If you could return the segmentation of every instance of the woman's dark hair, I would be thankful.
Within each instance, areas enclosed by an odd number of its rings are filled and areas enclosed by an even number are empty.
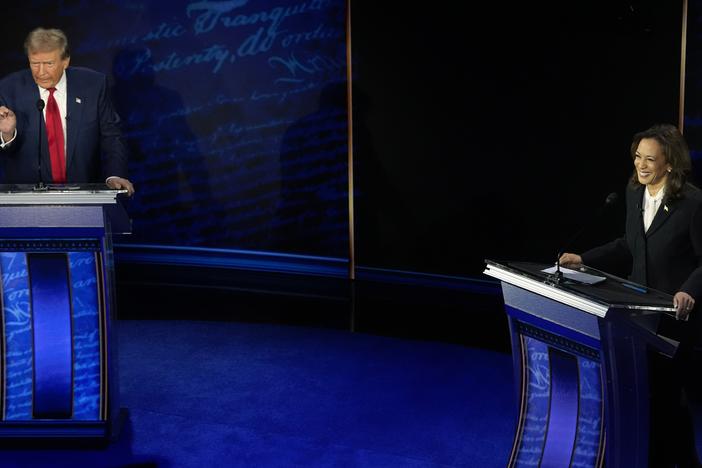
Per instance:
[[[683,136],[678,129],[678,128],[670,124],[658,124],[649,128],[634,135],[630,150],[632,159],[636,158],[636,151],[641,140],[646,139],[654,139],[660,144],[666,163],[670,165],[671,170],[667,178],[665,199],[675,199],[680,197],[688,176],[691,170],[691,160],[688,146]],[[638,180],[637,172],[635,168],[630,182],[632,186],[637,186],[641,185]]]

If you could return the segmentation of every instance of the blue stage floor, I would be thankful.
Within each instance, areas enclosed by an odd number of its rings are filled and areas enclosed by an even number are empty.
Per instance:
[[[105,449],[59,450],[44,449],[22,450],[3,449],[0,453],[0,467],[117,467],[130,466],[189,467],[505,467],[511,446],[516,406],[510,355],[503,353],[438,342],[405,340],[329,329],[261,324],[179,321],[119,321],[121,404],[130,415],[119,440]]]

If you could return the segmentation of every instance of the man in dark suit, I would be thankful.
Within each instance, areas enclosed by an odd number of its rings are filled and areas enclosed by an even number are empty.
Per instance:
[[[0,159],[4,167],[5,183],[34,183],[39,181],[39,147],[41,146],[41,180],[56,183],[104,183],[112,189],[126,189],[131,196],[135,189],[127,177],[127,148],[120,130],[120,119],[108,97],[106,75],[85,68],[69,67],[70,57],[67,38],[61,30],[37,28],[30,33],[24,43],[29,62],[29,69],[16,72],[0,81]]]

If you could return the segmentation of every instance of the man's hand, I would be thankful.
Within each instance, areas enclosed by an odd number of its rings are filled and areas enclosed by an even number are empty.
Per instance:
[[[695,303],[695,299],[691,296],[685,292],[679,291],[674,295],[673,304],[676,309],[676,318],[679,320],[686,320],[689,314],[693,308]]]
[[[14,135],[16,128],[17,121],[14,112],[5,106],[0,106],[0,131],[3,135],[3,138],[7,141],[11,140]]]
[[[119,177],[115,176],[111,176],[106,180],[106,184],[109,188],[116,189],[128,189],[128,196],[132,196],[135,192],[133,185],[130,181],[124,178]]]

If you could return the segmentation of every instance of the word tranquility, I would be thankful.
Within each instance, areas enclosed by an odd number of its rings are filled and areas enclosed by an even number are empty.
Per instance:
[[[194,30],[196,34],[203,34],[212,31],[216,26],[221,25],[228,28],[265,23],[269,23],[268,31],[276,31],[284,19],[296,15],[312,11],[322,10],[331,4],[331,0],[314,0],[285,7],[276,7],[266,11],[229,15],[232,11],[247,4],[249,0],[234,0],[222,2],[203,1],[190,4],[187,8],[186,13],[189,18],[195,16]]]

